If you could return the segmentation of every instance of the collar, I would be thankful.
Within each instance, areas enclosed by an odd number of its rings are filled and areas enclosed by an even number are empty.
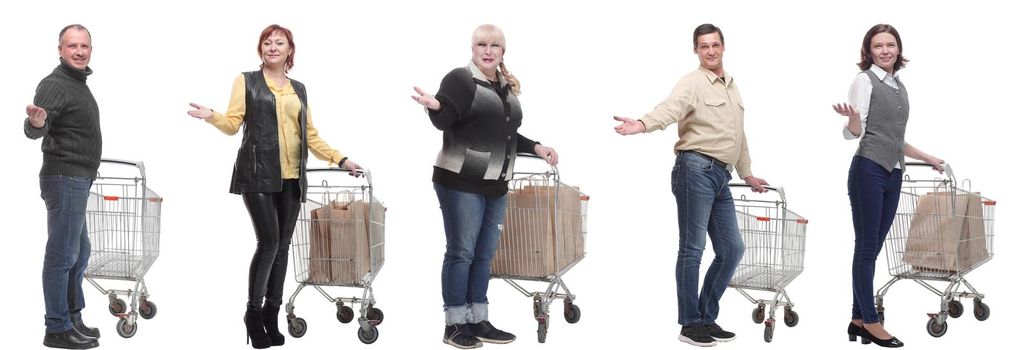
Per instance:
[[[479,80],[487,82],[489,81],[482,71],[476,65],[473,60],[469,62],[468,67],[472,74],[473,78]],[[500,86],[506,86],[508,83],[501,74],[497,70],[497,78],[499,81]]]
[[[699,65],[698,70],[704,74],[709,81],[710,84],[714,83],[721,78],[710,70],[704,67]],[[724,71],[722,78],[724,78],[723,85],[728,86],[733,81],[733,77],[728,73]]]
[[[872,66],[868,69],[872,72],[880,79],[878,80],[884,81],[889,77],[890,73],[889,73],[880,67],[876,64],[872,64]],[[898,78],[899,72],[897,71],[891,74],[893,78]]]
[[[60,64],[57,68],[59,70],[71,77],[82,82],[85,82],[88,76],[92,74],[93,72],[90,67],[86,67],[84,71],[76,69],[66,62],[63,58],[59,58]]]

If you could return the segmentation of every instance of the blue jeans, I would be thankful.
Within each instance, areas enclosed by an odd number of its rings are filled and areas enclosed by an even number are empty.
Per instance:
[[[491,262],[497,248],[501,232],[499,226],[503,223],[506,207],[506,196],[493,197],[450,189],[434,182],[434,187],[441,207],[447,243],[442,270],[442,291],[447,324],[475,323],[486,319],[487,291],[490,278]]]
[[[852,270],[853,302],[852,319],[863,319],[865,323],[875,323],[880,322],[874,301],[874,286],[875,262],[894,219],[898,205],[902,180],[902,171],[895,168],[891,173],[875,162],[865,157],[855,156],[850,167],[848,179],[848,192],[851,204],[853,223],[855,234],[855,243]]]
[[[679,234],[679,247],[675,273],[677,286],[679,324],[686,326],[712,324],[719,314],[719,302],[743,255],[744,245],[738,228],[733,200],[728,184],[731,178],[729,171],[715,164],[710,160],[698,154],[685,152],[677,156],[672,173],[672,190],[677,202]],[[706,233],[712,242],[715,256],[705,276],[704,283],[699,293],[698,289],[701,260],[706,243]]]
[[[91,248],[86,225],[86,207],[93,179],[83,177],[40,175],[40,190],[47,209],[47,229],[48,235],[43,266],[42,280],[45,305],[45,324],[47,333],[59,333],[71,329],[73,321],[81,321],[81,311],[85,306],[82,285],[85,270],[90,256]]]

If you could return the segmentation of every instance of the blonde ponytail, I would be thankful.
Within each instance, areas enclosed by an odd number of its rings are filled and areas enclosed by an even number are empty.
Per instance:
[[[499,67],[500,72],[503,76],[506,81],[508,81],[511,88],[511,92],[515,95],[519,96],[521,92],[520,87],[520,83],[518,79],[508,70],[503,62],[500,62]]]

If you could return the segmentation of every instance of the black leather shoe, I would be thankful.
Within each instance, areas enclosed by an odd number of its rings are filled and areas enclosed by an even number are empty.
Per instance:
[[[73,328],[64,332],[58,333],[47,333],[44,338],[43,345],[51,348],[74,349],[91,349],[99,346],[97,339],[88,337],[81,334]]]
[[[864,327],[860,327],[860,332],[861,340],[862,344],[867,344],[866,340],[873,342],[877,345],[884,347],[897,348],[905,345],[895,337],[888,339],[880,339],[873,335]]]
[[[860,336],[861,331],[862,327],[857,325],[852,322],[850,322],[848,326],[847,333],[848,333],[849,341],[854,342],[858,340],[858,336]],[[863,344],[869,344],[870,340],[862,337],[861,342]]]
[[[98,328],[89,327],[84,324],[83,321],[80,320],[72,323],[72,327],[81,334],[88,337],[97,339],[100,338],[100,332]]]

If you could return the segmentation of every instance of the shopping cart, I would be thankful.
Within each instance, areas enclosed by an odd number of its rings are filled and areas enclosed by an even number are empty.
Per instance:
[[[585,255],[586,216],[588,197],[577,189],[561,183],[557,167],[552,167],[549,171],[539,172],[514,171],[510,181],[506,215],[501,239],[492,263],[492,278],[501,278],[521,293],[533,299],[533,314],[538,324],[538,342],[545,343],[549,321],[549,305],[557,299],[563,299],[565,320],[569,323],[577,323],[581,315],[580,308],[573,302],[576,298],[563,281],[562,276],[580,261]],[[521,285],[524,280],[546,284],[544,290],[532,292]],[[519,154],[518,159],[542,159],[532,155]]]
[[[149,300],[149,293],[144,280],[145,275],[159,254],[160,214],[163,198],[147,187],[144,163],[109,159],[102,159],[99,174],[93,183],[86,208],[88,234],[92,249],[85,275],[86,280],[109,298],[109,312],[119,318],[116,329],[117,333],[124,338],[131,338],[137,331],[137,316],[150,320],[157,314],[156,304]],[[108,280],[134,282],[134,288],[124,290],[103,288],[96,280]],[[125,296],[131,300],[129,310],[125,301],[118,296]]]
[[[308,169],[309,184],[306,203],[302,204],[297,230],[292,241],[295,277],[299,284],[286,306],[289,333],[296,338],[302,337],[307,329],[307,322],[294,314],[295,300],[304,287],[311,286],[337,307],[336,318],[343,323],[350,323],[354,318],[354,311],[349,305],[360,305],[358,339],[367,345],[377,341],[379,333],[376,326],[382,323],[385,314],[376,307],[372,284],[384,262],[385,207],[373,194],[371,174],[366,170],[357,172],[364,177],[364,183],[342,180],[351,172],[331,167],[330,169]],[[351,287],[361,289],[361,297],[333,297],[325,291],[323,287]]]
[[[740,189],[741,196],[734,198],[738,226],[745,246],[744,254],[729,285],[757,306],[752,311],[752,320],[756,323],[764,323],[764,341],[771,342],[775,328],[775,314],[778,308],[783,308],[783,321],[789,327],[795,327],[799,322],[799,315],[793,310],[794,304],[785,289],[803,270],[804,261],[806,225],[809,221],[788,209],[784,190],[780,187],[765,187],[777,195],[778,199],[756,199],[771,195],[765,194],[754,194],[748,185],[732,183],[730,189]],[[772,296],[768,299],[756,299],[749,291],[768,292]],[[768,319],[764,317],[768,306]]]
[[[982,301],[985,295],[977,291],[964,276],[989,261],[993,257],[994,219],[995,201],[970,190],[970,181],[965,179],[962,183],[966,189],[961,188],[948,164],[943,164],[945,177],[935,174],[929,164],[909,162],[905,166],[899,204],[894,222],[885,241],[885,247],[889,272],[893,278],[879,289],[875,298],[880,320],[884,320],[885,309],[883,303],[884,296],[893,284],[901,280],[913,280],[941,298],[939,312],[928,314],[927,332],[934,337],[940,337],[947,332],[947,316],[957,318],[964,313],[963,298],[973,298],[974,317],[980,321],[986,320],[991,312],[989,306]],[[948,282],[944,289],[936,288],[935,283]]]

